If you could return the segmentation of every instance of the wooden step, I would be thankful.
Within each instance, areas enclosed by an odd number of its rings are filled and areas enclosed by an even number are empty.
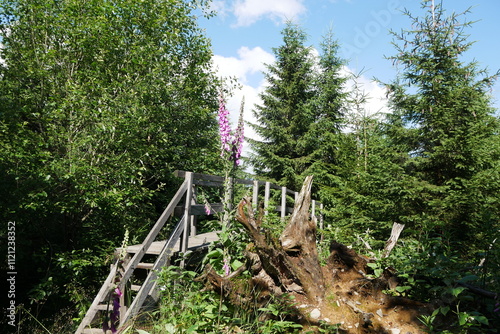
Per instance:
[[[111,334],[112,333],[111,330],[106,331],[106,333],[104,333],[103,329],[101,328],[87,328],[82,331],[82,334]]]
[[[196,250],[204,247],[208,247],[212,241],[218,241],[218,235],[219,231],[215,231],[213,232],[205,233],[194,236],[190,236],[188,243],[189,247],[188,250]],[[155,255],[160,255],[161,251],[165,245],[166,241],[154,241],[146,251],[146,254]],[[136,253],[141,249],[142,245],[138,244],[139,245],[132,245],[127,247],[127,253],[132,255]],[[179,242],[172,248],[177,252],[180,249]],[[117,248],[117,253],[119,250]]]
[[[108,310],[112,310],[113,308],[113,306],[111,305],[108,306],[108,304],[99,304],[101,305],[97,305],[96,309],[99,310],[104,311]]]
[[[154,263],[138,263],[136,268],[139,269],[145,269],[149,270],[153,269],[154,265]]]

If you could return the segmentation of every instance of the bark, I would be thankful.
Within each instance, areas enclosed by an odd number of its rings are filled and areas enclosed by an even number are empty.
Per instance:
[[[306,179],[298,197],[290,220],[279,239],[280,243],[268,243],[260,228],[262,218],[256,219],[253,213],[251,204],[248,199],[243,199],[238,206],[237,219],[248,231],[255,244],[255,253],[262,265],[262,270],[272,278],[273,282],[283,286],[285,291],[304,292],[311,301],[320,302],[324,296],[323,276],[316,248],[316,221],[310,218],[310,214],[312,175]]]

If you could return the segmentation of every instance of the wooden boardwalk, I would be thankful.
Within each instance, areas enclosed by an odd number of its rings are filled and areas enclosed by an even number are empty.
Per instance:
[[[217,231],[213,232],[204,233],[189,237],[188,246],[187,251],[195,251],[200,250],[204,248],[208,248],[211,242],[218,241]],[[164,247],[167,241],[166,240],[162,241],[154,241],[146,251],[145,254],[155,255],[159,255]],[[132,245],[127,247],[127,253],[134,254],[140,251],[142,244]],[[180,244],[180,240],[178,240],[173,248],[174,252],[175,252],[181,249]]]

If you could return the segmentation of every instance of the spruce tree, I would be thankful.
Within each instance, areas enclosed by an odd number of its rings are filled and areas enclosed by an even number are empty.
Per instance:
[[[412,29],[398,34],[394,33],[397,55],[391,58],[400,70],[396,80],[388,86],[393,113],[390,117],[391,126],[389,134],[393,144],[404,155],[403,165],[407,174],[414,177],[419,186],[414,191],[422,199],[414,203],[421,215],[427,217],[421,223],[429,223],[433,231],[448,231],[454,237],[479,239],[482,231],[493,227],[486,222],[483,204],[491,200],[474,192],[481,188],[478,183],[485,185],[478,177],[482,171],[491,170],[498,162],[498,150],[491,143],[495,141],[498,128],[488,92],[494,77],[487,76],[485,71],[479,70],[477,62],[464,62],[463,56],[473,43],[468,41],[464,31],[472,23],[467,21],[461,22],[462,14],[446,16],[443,8],[430,1],[422,1],[422,8],[427,10],[425,17],[416,17],[409,13],[404,13],[412,20]],[[498,217],[498,211],[489,213]]]
[[[276,62],[267,66],[268,72],[264,74],[269,85],[261,95],[262,104],[255,107],[254,114],[257,120],[257,124],[250,124],[262,140],[251,140],[250,143],[253,153],[250,158],[252,164],[257,175],[297,190],[302,182],[300,176],[311,164],[311,153],[308,134],[311,125],[315,120],[315,114],[311,107],[311,102],[316,93],[314,89],[314,62],[311,51],[311,47],[305,45],[307,39],[304,31],[297,25],[289,22],[282,32],[283,38],[283,45],[273,49],[276,58]]]
[[[342,73],[343,67],[346,62],[338,56],[339,44],[334,38],[333,32],[330,30],[323,38],[320,48],[318,71],[316,74],[315,85],[316,94],[312,102],[311,108],[315,118],[311,125],[310,138],[310,149],[313,153],[313,163],[309,171],[317,177],[316,182],[329,184],[338,172],[339,165],[342,165],[342,158],[338,148],[342,146],[343,137],[342,130],[345,125],[345,117],[346,103],[349,95],[346,89],[346,84],[348,77]]]

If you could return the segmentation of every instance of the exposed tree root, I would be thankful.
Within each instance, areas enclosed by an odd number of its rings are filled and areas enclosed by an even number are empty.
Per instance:
[[[409,334],[424,333],[418,317],[431,311],[430,306],[404,298],[385,295],[383,291],[397,287],[397,277],[389,270],[385,270],[382,276],[372,280],[367,276],[369,259],[358,254],[344,245],[337,243],[332,243],[326,265],[320,266],[316,248],[316,222],[309,218],[310,193],[312,177],[308,177],[296,202],[294,211],[278,242],[269,239],[261,230],[262,216],[255,218],[249,199],[243,199],[238,206],[237,219],[245,227],[253,242],[246,246],[245,255],[248,262],[229,277],[219,276],[209,265],[199,279],[205,281],[208,287],[216,291],[233,304],[241,307],[264,306],[271,297],[290,301],[290,298],[281,298],[285,295],[293,297],[293,303],[288,302],[290,309],[294,310],[295,320],[307,326],[323,323],[340,324],[341,333],[396,333]],[[245,282],[236,277],[247,268],[253,276]]]

